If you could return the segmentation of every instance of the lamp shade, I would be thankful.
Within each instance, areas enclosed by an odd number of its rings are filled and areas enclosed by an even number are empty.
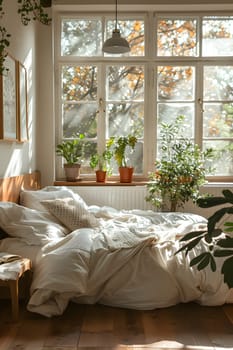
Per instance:
[[[113,54],[117,54],[126,53],[130,51],[129,42],[128,44],[127,40],[121,37],[120,32],[118,29],[114,29],[112,33],[112,37],[106,40],[104,43],[102,50],[103,52]]]

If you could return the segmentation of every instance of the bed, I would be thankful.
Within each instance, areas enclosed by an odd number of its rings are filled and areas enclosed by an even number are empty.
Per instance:
[[[82,198],[67,187],[48,186],[40,189],[38,178],[34,176],[28,187],[19,182],[14,188],[15,195],[4,195],[3,185],[0,194],[0,227],[3,233],[0,243],[0,250],[32,259],[33,275],[30,291],[30,298],[27,305],[27,310],[49,317],[62,314],[70,301],[91,304],[98,303],[111,306],[144,310],[167,307],[184,302],[194,301],[203,305],[219,305],[233,302],[233,293],[224,282],[219,267],[214,273],[207,269],[201,271],[189,266],[190,259],[206,249],[204,242],[187,257],[184,252],[175,254],[182,244],[179,240],[183,235],[194,230],[203,230],[206,226],[206,219],[202,216],[190,213],[161,213],[148,210],[119,210],[106,206],[100,207],[94,204],[88,206]]]

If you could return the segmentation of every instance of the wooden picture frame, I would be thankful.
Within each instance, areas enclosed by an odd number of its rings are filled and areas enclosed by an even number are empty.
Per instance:
[[[12,56],[8,54],[6,58],[4,64],[7,70],[0,77],[0,140],[17,141],[17,80],[17,62]]]
[[[28,111],[27,90],[27,71],[23,64],[19,62],[18,63],[18,80],[17,78],[18,84],[17,83],[18,92],[18,117],[17,122],[18,120],[17,126],[18,124],[17,133],[17,138],[19,142],[23,142],[28,141]]]

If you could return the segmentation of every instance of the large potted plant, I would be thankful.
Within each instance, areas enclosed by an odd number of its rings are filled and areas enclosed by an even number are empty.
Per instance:
[[[233,211],[233,192],[227,189],[222,191],[222,196],[210,196],[206,198],[200,198],[197,203],[202,208],[208,208],[216,206],[221,206],[208,219],[207,230],[192,232],[186,234],[180,241],[184,243],[180,249],[175,253],[177,254],[182,251],[185,251],[185,256],[187,256],[190,262],[190,266],[196,266],[199,271],[208,267],[214,272],[217,270],[217,266],[216,259],[221,259],[221,272],[224,277],[224,281],[228,286],[229,288],[233,288],[233,239],[232,235],[233,229],[233,223],[232,219]],[[201,253],[193,258],[189,259],[189,252],[203,241],[208,243],[206,251]],[[224,216],[225,220],[223,227],[217,225]],[[225,235],[222,234],[223,231]]]
[[[61,156],[65,159],[66,163],[65,162],[64,167],[66,178],[66,180],[72,182],[76,181],[80,179],[80,173],[81,163],[83,156],[84,148],[84,144],[83,140],[84,138],[84,134],[78,134],[75,138],[68,140],[64,140],[59,144],[57,145],[56,152],[57,156]]]
[[[119,171],[120,177],[120,182],[123,183],[128,183],[132,182],[132,178],[134,169],[133,167],[128,165],[128,159],[127,155],[133,151],[137,142],[137,137],[134,135],[128,134],[130,135],[125,136],[121,136],[117,138],[114,138],[114,144],[113,149],[114,157],[117,163]]]
[[[105,150],[101,153],[96,153],[91,155],[90,160],[90,167],[93,169],[97,169],[95,170],[96,176],[96,181],[99,182],[106,182],[107,175],[111,175],[112,171],[111,164],[111,160],[113,156],[113,152],[111,148],[114,140],[115,139],[111,138],[107,141]]]
[[[203,151],[187,137],[184,136],[184,116],[178,116],[175,120],[175,122],[170,124],[163,123],[161,126],[161,159],[155,160],[155,171],[150,173],[149,174],[149,181],[147,187],[147,193],[146,200],[157,208],[168,211],[176,211],[178,207],[183,207],[184,203],[191,199],[195,203],[200,196],[200,186],[206,183],[206,174],[211,172],[212,168],[207,163],[214,155],[214,151],[210,148]]]

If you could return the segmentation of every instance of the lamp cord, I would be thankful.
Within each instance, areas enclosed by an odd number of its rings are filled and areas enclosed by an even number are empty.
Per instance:
[[[116,8],[115,15],[115,30],[117,30],[117,24],[118,20],[117,15],[117,0],[116,1],[116,5],[115,10]]]

